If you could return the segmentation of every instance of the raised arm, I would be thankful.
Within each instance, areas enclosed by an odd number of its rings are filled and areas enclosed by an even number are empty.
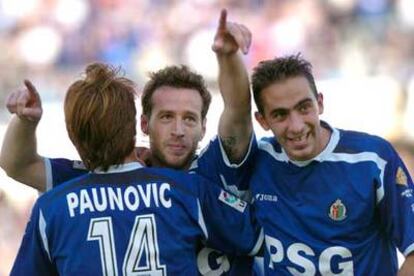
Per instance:
[[[222,9],[212,49],[216,54],[219,66],[219,87],[224,103],[224,110],[220,118],[218,131],[222,143],[229,159],[232,163],[239,162],[243,159],[247,151],[253,130],[251,114],[251,102],[249,81],[248,74],[242,59],[239,49],[245,54],[247,54],[251,43],[251,32],[243,25],[227,21],[227,11]]]
[[[36,89],[30,81],[24,80],[25,88],[16,91],[10,94],[6,101],[6,106],[10,113],[15,114],[12,118],[9,124],[4,138],[0,156],[0,165],[8,175],[15,180],[30,186],[44,192],[46,185],[45,165],[42,157],[37,154],[36,138],[35,134],[37,126],[42,116],[42,109],[40,97]]]

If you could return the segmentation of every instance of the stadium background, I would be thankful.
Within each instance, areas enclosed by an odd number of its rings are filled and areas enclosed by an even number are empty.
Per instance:
[[[336,127],[361,130],[384,136],[395,143],[413,174],[414,160],[414,1],[410,0],[0,0],[0,143],[3,138],[6,125],[10,118],[4,103],[7,94],[21,86],[24,78],[28,78],[37,86],[43,101],[44,114],[38,130],[38,151],[44,156],[77,158],[77,154],[66,135],[62,109],[62,103],[66,88],[80,73],[87,63],[99,60],[123,67],[126,75],[137,82],[139,91],[146,79],[146,73],[170,64],[186,64],[204,76],[214,96],[208,117],[208,131],[202,145],[216,132],[218,119],[222,106],[216,85],[217,67],[215,56],[210,49],[221,7],[229,10],[229,20],[241,22],[250,28],[253,34],[253,45],[245,60],[250,71],[261,59],[300,52],[314,65],[314,71],[319,87],[325,98],[325,114],[321,116]],[[36,191],[13,181],[0,170],[0,276],[7,275],[20,243],[31,207],[37,195]],[[139,145],[147,145],[147,137],[138,137]],[[267,135],[256,125],[259,136]]]

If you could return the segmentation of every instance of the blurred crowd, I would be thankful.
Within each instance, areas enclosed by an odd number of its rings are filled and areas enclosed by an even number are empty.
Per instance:
[[[13,262],[22,239],[31,209],[34,203],[34,198],[26,202],[22,205],[18,206],[15,204],[13,199],[8,196],[5,192],[0,189],[0,275],[2,276],[9,275],[10,269]]]
[[[146,72],[157,69],[167,64],[187,63],[211,80],[215,79],[215,58],[209,51],[220,8],[226,7],[229,11],[229,19],[244,23],[253,32],[253,45],[246,61],[251,70],[261,59],[301,51],[314,65],[316,76],[321,79],[333,77],[384,74],[390,75],[404,85],[411,80],[414,70],[414,2],[410,0],[0,0],[0,89],[2,98],[24,78],[30,77],[42,87],[46,98],[60,97],[64,92],[64,85],[88,62],[99,60],[122,66],[128,75],[140,83],[144,80]]]
[[[215,83],[217,68],[215,57],[210,49],[220,10],[227,7],[230,21],[240,22],[249,27],[253,34],[253,44],[245,60],[250,71],[261,60],[277,56],[300,52],[314,65],[314,72],[318,80],[345,79],[378,76],[385,76],[396,84],[395,91],[398,95],[397,120],[404,121],[398,128],[406,128],[412,118],[411,129],[414,124],[414,42],[414,0],[408,0],[0,0],[0,124],[6,124],[9,117],[4,107],[6,95],[20,85],[24,78],[29,78],[37,85],[44,101],[62,100],[67,86],[86,64],[93,61],[102,61],[121,66],[127,75],[141,86],[145,81],[147,72],[156,70],[168,64],[186,64],[205,76],[213,90],[216,90]],[[2,192],[0,182],[0,275],[6,275],[19,243],[32,201],[22,209],[15,209],[9,198]],[[405,140],[398,143],[406,152],[411,167],[414,163],[414,147],[412,138],[404,139],[405,132],[399,129],[395,138]],[[371,108],[367,104],[366,113]]]

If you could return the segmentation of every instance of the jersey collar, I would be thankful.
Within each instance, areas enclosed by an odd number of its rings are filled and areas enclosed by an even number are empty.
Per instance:
[[[115,173],[119,173],[126,172],[138,169],[144,167],[138,162],[131,162],[129,163],[125,163],[120,165],[116,165],[110,166],[108,170],[106,171],[101,170],[103,169],[98,168],[93,171],[93,173],[100,174]]]

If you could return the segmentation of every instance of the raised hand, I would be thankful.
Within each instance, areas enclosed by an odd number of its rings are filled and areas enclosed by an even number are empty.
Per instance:
[[[212,47],[213,51],[219,54],[226,54],[224,55],[232,54],[236,52],[240,49],[245,54],[247,54],[251,45],[252,37],[251,33],[248,28],[241,24],[233,22],[227,22],[227,10],[223,9],[220,15],[219,24],[217,29]]]
[[[6,101],[6,106],[10,113],[15,114],[20,118],[26,120],[34,122],[38,122],[41,118],[42,114],[42,109],[41,100],[39,94],[33,84],[29,80],[25,80],[24,83],[25,87],[17,90],[17,91],[10,93]]]

